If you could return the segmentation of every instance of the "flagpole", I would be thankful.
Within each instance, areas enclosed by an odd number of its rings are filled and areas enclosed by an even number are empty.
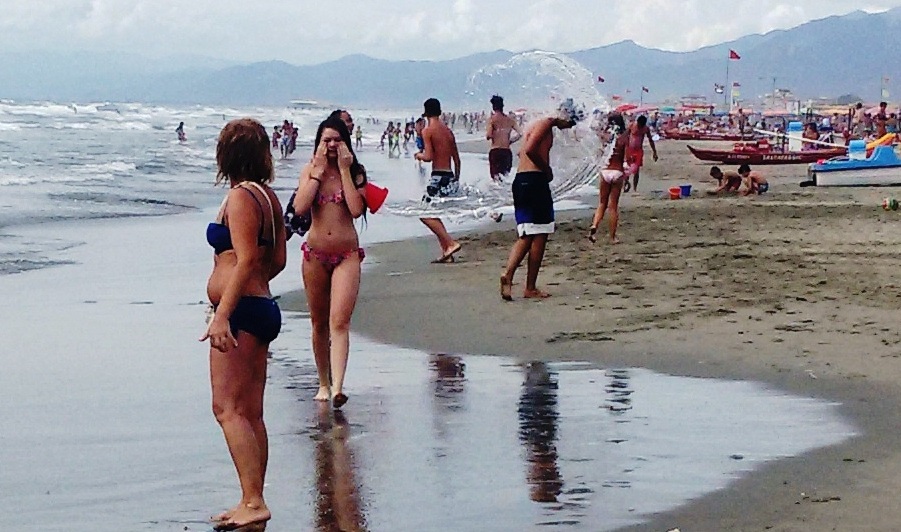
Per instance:
[[[643,106],[643,102],[644,86],[642,86],[640,90],[640,106]]]
[[[728,102],[730,85],[729,84],[729,64],[731,61],[731,50],[730,55],[727,59],[726,66],[726,81],[723,89],[724,95],[724,103],[727,112],[731,111],[731,107]]]

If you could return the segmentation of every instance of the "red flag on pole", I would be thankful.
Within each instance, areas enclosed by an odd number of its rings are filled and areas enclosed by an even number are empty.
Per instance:
[[[642,91],[645,93],[649,93],[649,89],[647,87],[643,86],[642,87]]]
[[[732,60],[740,60],[741,58],[739,54],[735,51],[730,49],[729,59]]]

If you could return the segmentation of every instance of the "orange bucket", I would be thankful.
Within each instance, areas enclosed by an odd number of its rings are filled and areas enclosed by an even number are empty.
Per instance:
[[[680,199],[681,197],[681,191],[680,187],[672,187],[668,189],[670,194],[670,199]]]

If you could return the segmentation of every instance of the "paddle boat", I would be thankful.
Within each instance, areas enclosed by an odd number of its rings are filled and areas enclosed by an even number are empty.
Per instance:
[[[847,157],[838,157],[810,164],[808,168],[808,181],[802,182],[800,186],[901,186],[901,160],[896,153],[893,146],[880,145],[874,148],[871,155],[866,157],[866,146],[851,146]]]

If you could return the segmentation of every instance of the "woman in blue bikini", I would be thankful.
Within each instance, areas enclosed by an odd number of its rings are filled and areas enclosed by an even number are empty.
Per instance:
[[[302,273],[312,324],[312,345],[318,373],[319,387],[314,399],[320,401],[332,401],[333,408],[341,408],[349,398],[342,392],[349,353],[349,328],[360,285],[361,263],[366,254],[360,246],[354,220],[363,215],[366,207],[362,189],[366,183],[366,176],[352,149],[350,134],[341,118],[331,117],[320,123],[315,140],[315,151],[312,161],[303,168],[293,206],[296,212],[311,212],[312,224],[303,247]]]
[[[234,529],[270,520],[270,513],[263,498],[263,488],[268,458],[268,439],[263,417],[263,401],[269,344],[278,335],[281,324],[280,310],[270,294],[269,281],[284,269],[286,261],[286,238],[279,200],[268,185],[274,177],[268,134],[262,124],[251,118],[230,121],[220,132],[216,152],[218,170],[216,183],[227,181],[230,189],[217,218],[207,229],[207,239],[215,253],[213,270],[206,289],[214,312],[201,341],[210,341],[210,369],[213,411],[222,429],[239,478],[242,496],[236,507],[213,518],[217,529]]]

